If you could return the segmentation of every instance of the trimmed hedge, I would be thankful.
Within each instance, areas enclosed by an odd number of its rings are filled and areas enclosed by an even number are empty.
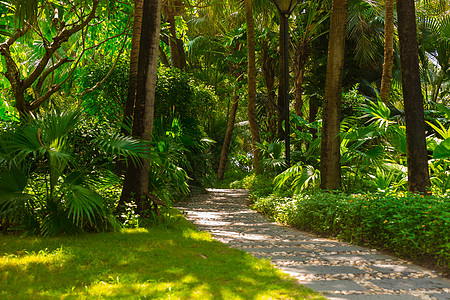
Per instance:
[[[295,226],[302,229],[339,237],[339,238],[359,244],[369,244],[393,251],[401,256],[416,259],[423,257],[430,257],[436,260],[436,264],[448,270],[450,259],[450,202],[448,196],[425,196],[405,193],[393,194],[378,193],[374,194],[354,194],[350,195],[320,191],[315,191],[311,193],[295,195],[291,198],[272,196],[257,199],[253,208],[271,217],[276,221]]]

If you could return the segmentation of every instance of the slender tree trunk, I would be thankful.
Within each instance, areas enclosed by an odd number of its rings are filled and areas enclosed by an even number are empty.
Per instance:
[[[431,186],[428,167],[428,158],[426,145],[423,99],[421,89],[421,85],[419,65],[417,37],[415,10],[415,4],[414,0],[397,0],[398,30],[400,45],[400,56],[405,115],[406,125],[407,153],[408,181],[408,190],[412,192],[426,193]]]
[[[174,6],[177,4],[172,1],[164,2],[164,13],[165,19],[169,24],[169,46],[171,58],[172,66],[181,70],[185,69],[186,65],[187,65],[186,60],[186,56],[184,51],[183,44],[182,40],[177,38],[176,33],[176,27],[175,16],[177,13],[177,7]]]
[[[303,92],[303,81],[304,75],[303,77],[304,72],[302,69],[295,77],[294,86],[295,84],[295,101],[294,108],[297,116],[303,117],[302,109],[303,105],[303,100],[302,96]]]
[[[126,135],[131,135],[130,131],[132,123],[136,96],[136,90],[138,69],[138,65],[141,33],[143,12],[143,0],[135,0],[135,7],[133,25],[132,39],[130,55],[130,67],[128,83],[127,99],[125,103],[121,129],[121,134]],[[117,161],[114,173],[121,176],[126,169],[126,164],[122,161]]]
[[[165,67],[170,68],[170,64],[168,58],[166,54],[163,50],[161,46],[159,48],[159,53],[161,62],[162,62]]]
[[[267,42],[264,42],[262,52],[262,71],[264,79],[265,84],[267,89],[268,101],[268,129],[271,134],[272,141],[276,136],[277,128],[276,129],[277,118],[276,109],[274,83],[275,85],[275,65],[274,58],[270,55],[269,50],[269,46]]]
[[[302,93],[303,95],[303,82],[306,64],[308,60],[310,54],[310,50],[309,39],[305,38],[305,40],[300,40],[295,46],[294,53],[293,66],[294,72],[295,102],[294,107],[297,116],[303,116],[302,110],[303,104]]]
[[[140,44],[141,31],[142,27],[143,8],[143,4],[144,0],[135,0],[135,6],[133,26],[132,39],[131,49],[130,54],[130,69],[129,74],[128,87],[127,100],[125,106],[124,111],[123,124],[131,124],[132,122],[134,108],[135,104],[138,67]],[[129,135],[126,126],[122,126],[121,133],[125,135]]]
[[[236,86],[234,93],[234,97],[227,126],[227,128],[221,153],[218,171],[217,177],[220,181],[223,179],[226,167],[227,160],[228,158],[229,148],[232,138],[234,127],[236,114],[239,102],[239,96],[238,92],[239,86]]]
[[[144,0],[143,9],[142,30],[141,34],[138,73],[136,89],[136,97],[132,131],[134,136],[146,140],[151,140],[151,134],[153,127],[154,107],[155,93],[157,74],[157,64],[159,48],[159,41],[161,10],[161,0]],[[149,163],[147,159],[142,159],[141,164],[137,165],[133,164],[129,164],[126,174],[121,197],[122,204],[133,198],[137,206],[137,212],[144,217],[148,204],[143,198],[143,194],[148,192],[149,176]]]
[[[348,11],[348,5],[347,0],[333,0],[330,25],[327,67],[324,102],[323,109],[323,122],[321,148],[321,162],[320,166],[321,178],[321,189],[339,189],[341,185],[340,150],[340,121],[343,73],[345,49],[345,40],[346,26]]]
[[[256,69],[255,46],[255,31],[253,15],[252,10],[252,0],[244,0],[245,10],[247,29],[247,38],[248,60],[248,104],[247,111],[251,134],[252,136],[252,146],[254,157],[254,168],[255,174],[260,174],[260,154],[256,144],[260,142],[260,138],[258,124],[256,114]]]
[[[315,97],[310,97],[309,102],[309,118],[308,120],[310,124],[316,120],[319,108],[317,102],[316,104],[317,98]],[[310,128],[309,132],[313,135],[313,139],[317,137],[317,130],[313,128]]]
[[[385,0],[385,23],[384,32],[385,36],[384,53],[383,73],[382,76],[380,92],[380,98],[384,103],[388,103],[389,94],[391,83],[392,72],[392,68],[394,57],[393,43],[394,35],[394,12],[395,0]]]

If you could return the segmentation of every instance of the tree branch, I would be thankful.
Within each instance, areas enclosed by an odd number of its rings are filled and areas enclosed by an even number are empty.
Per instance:
[[[58,33],[51,44],[46,50],[44,55],[32,73],[23,82],[23,88],[25,89],[32,85],[31,84],[37,80],[44,70],[54,52],[61,47],[62,43],[66,42],[73,34],[79,31],[85,27],[95,16],[96,10],[100,0],[93,0],[93,5],[92,9],[87,17],[80,24],[76,25],[69,29],[64,29]]]
[[[93,91],[102,85],[109,77],[116,66],[125,47],[127,39],[126,31],[128,31],[128,27],[130,23],[131,17],[128,20],[126,28],[120,35],[124,35],[125,37],[121,47],[112,67],[102,80],[89,89],[85,89],[82,93],[79,94],[80,99],[81,98],[88,93],[92,92]]]
[[[123,51],[124,50],[127,38],[127,37],[125,34],[125,38],[121,48],[119,51],[119,53],[116,58],[113,65],[109,71],[102,80],[89,89],[85,89],[82,93],[79,94],[80,99],[81,98],[88,93],[92,92],[93,91],[102,85],[109,77],[116,66]]]
[[[68,62],[71,62],[76,61],[67,57],[61,59],[55,64],[54,64],[49,68],[42,73],[34,89],[35,94],[35,98],[37,99],[39,98],[41,93],[42,85],[49,74],[51,73],[62,65]]]

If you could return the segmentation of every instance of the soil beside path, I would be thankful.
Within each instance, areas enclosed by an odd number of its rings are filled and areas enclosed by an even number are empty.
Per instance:
[[[436,272],[419,267],[401,259],[383,254],[375,250],[323,238],[272,222],[266,217],[248,208],[248,194],[247,190],[208,189],[208,193],[197,196],[177,204],[177,208],[186,213],[186,218],[197,226],[200,230],[209,231],[215,239],[232,247],[247,251],[256,257],[269,259],[276,266],[297,279],[302,284],[321,293],[326,297],[333,300],[356,299],[367,300],[384,299],[403,300],[426,299],[450,300],[450,280],[438,276]]]

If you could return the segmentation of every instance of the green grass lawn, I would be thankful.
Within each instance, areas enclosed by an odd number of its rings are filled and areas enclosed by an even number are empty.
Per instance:
[[[268,261],[258,260],[244,252],[226,247],[222,244],[211,239],[209,234],[198,231],[177,212],[165,224],[145,229],[126,229],[120,232],[53,238],[6,236],[0,234],[0,299],[138,299],[325,299],[317,294],[299,285],[291,278],[272,267]]]

